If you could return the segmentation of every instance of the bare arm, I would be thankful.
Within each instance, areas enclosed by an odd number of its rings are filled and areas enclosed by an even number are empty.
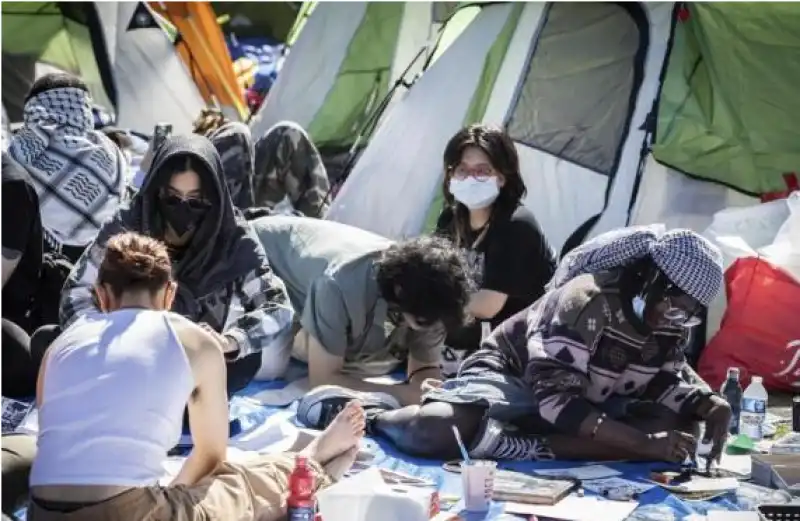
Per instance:
[[[196,384],[188,403],[189,425],[194,447],[171,485],[193,485],[213,472],[226,456],[228,436],[228,406],[226,388],[226,367],[222,352],[222,347],[214,337],[193,324],[189,324],[179,335],[189,355]]]
[[[2,248],[2,284],[3,288],[17,267],[21,258],[22,253],[18,251],[6,248]]]
[[[46,352],[42,360],[37,377],[36,388],[36,394],[35,398],[36,404],[37,409],[40,409],[42,405],[44,397],[43,396],[43,389],[44,383],[45,373],[47,362],[48,357]]]
[[[330,353],[324,348],[320,342],[311,335],[303,331],[308,348],[309,381],[312,387],[316,387],[320,385],[337,385],[358,391],[371,392],[383,392],[391,395],[398,399],[402,405],[418,404],[421,396],[420,385],[422,380],[415,378],[413,383],[384,384],[365,381],[357,377],[353,377],[343,373],[344,358]]]
[[[508,298],[507,294],[492,290],[486,289],[481,289],[471,296],[468,308],[468,312],[477,319],[490,319],[495,317],[502,309]]]

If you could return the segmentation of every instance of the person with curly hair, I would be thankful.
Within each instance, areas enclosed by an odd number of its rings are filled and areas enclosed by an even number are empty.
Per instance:
[[[468,310],[474,320],[470,324],[448,335],[443,355],[443,374],[454,377],[462,360],[479,348],[482,338],[508,318],[531,304],[543,295],[545,286],[555,272],[555,255],[533,214],[522,203],[526,189],[520,170],[518,155],[512,140],[501,128],[483,124],[474,124],[461,129],[450,139],[443,153],[444,173],[442,192],[446,204],[439,216],[435,233],[449,239],[466,254],[477,290],[471,297]]]
[[[463,257],[445,238],[424,237],[397,243],[366,231],[336,222],[293,216],[268,216],[252,221],[277,276],[284,281],[292,304],[298,317],[293,352],[295,358],[308,362],[311,387],[334,384],[357,391],[389,393],[381,398],[393,405],[419,403],[422,383],[427,378],[439,378],[441,350],[446,333],[463,326],[471,287]],[[397,386],[367,382],[366,377],[390,374],[407,361],[407,381]]]
[[[571,251],[561,262],[542,299],[502,323],[462,365],[456,378],[443,381],[428,380],[421,403],[394,410],[377,401],[365,402],[368,432],[386,438],[406,454],[432,458],[459,458],[459,451],[453,440],[452,427],[457,427],[472,457],[480,459],[654,460],[680,462],[696,452],[697,421],[705,421],[706,442],[713,444],[710,459],[720,457],[731,415],[729,405],[701,382],[692,382],[685,378],[683,348],[690,328],[700,323],[699,317],[721,288],[723,280],[721,254],[709,241],[688,230],[665,231],[662,226],[626,228],[603,234]],[[345,388],[313,390],[300,401],[297,418],[307,427],[322,428],[330,421],[332,411],[339,410],[358,396]]]

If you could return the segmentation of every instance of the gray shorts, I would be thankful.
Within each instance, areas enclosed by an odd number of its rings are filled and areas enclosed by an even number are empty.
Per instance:
[[[495,420],[516,425],[530,433],[547,434],[555,432],[554,426],[539,415],[539,406],[530,387],[522,378],[486,369],[479,371],[474,370],[464,375],[447,380],[440,387],[425,393],[422,398],[422,403],[433,402],[441,402],[459,405],[472,405],[486,408],[486,416]],[[613,419],[622,419],[628,416],[628,407],[639,402],[636,398],[612,395],[601,404],[596,404],[597,408]]]
[[[433,402],[442,402],[460,405],[473,405],[485,407],[487,411],[487,416],[498,421],[509,423],[518,423],[533,419],[539,419],[538,408],[531,389],[521,378],[493,371],[487,370],[477,373],[473,372],[444,381],[441,387],[425,393],[422,398],[422,403]]]

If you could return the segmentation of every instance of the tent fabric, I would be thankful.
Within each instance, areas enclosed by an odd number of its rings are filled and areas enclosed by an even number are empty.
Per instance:
[[[192,122],[205,104],[196,85],[166,34],[157,22],[146,4],[137,2],[97,2],[96,7],[103,27],[119,101],[115,125],[150,135],[157,121],[171,123],[175,132],[180,133],[190,132]]]
[[[403,72],[410,79],[419,71],[424,60],[419,58],[409,70],[408,66],[426,45],[431,35],[432,13],[431,2],[323,2],[315,6],[287,56],[280,74],[267,100],[251,122],[251,131],[258,136],[281,120],[292,120],[308,129],[311,137],[320,148],[348,148]]]
[[[312,121],[308,131],[318,146],[342,147],[351,144],[353,138],[389,89],[391,69],[403,14],[404,4],[397,2],[368,3],[361,24],[349,44],[347,54],[340,67],[337,80],[327,95],[323,105]]]
[[[672,3],[637,3],[632,7],[608,4],[621,13],[613,16],[609,31],[578,30],[586,25],[587,16],[597,12],[594,4],[570,3],[481,4],[477,15],[430,66],[380,125],[333,203],[327,217],[394,238],[420,235],[440,207],[439,196],[443,172],[440,158],[447,141],[466,121],[505,125],[512,118],[533,63],[547,65],[547,60],[531,60],[549,32],[547,12],[554,6],[569,10],[555,19],[572,23],[574,37],[574,51],[556,53],[564,63],[559,64],[562,90],[583,97],[577,101],[549,90],[541,104],[576,103],[591,107],[602,104],[624,114],[621,125],[619,115],[611,118],[615,123],[606,128],[616,136],[603,136],[605,146],[615,149],[602,157],[614,157],[614,171],[603,173],[518,140],[516,144],[527,192],[524,204],[534,213],[552,245],[558,249],[579,229],[589,222],[592,236],[627,224],[647,140],[646,122],[657,95],[671,28]],[[601,72],[607,68],[614,70],[624,57],[626,82],[617,81],[613,90],[604,85],[587,89],[587,65],[583,48],[593,48],[591,56]],[[504,49],[496,75],[484,75],[484,66],[492,49]],[[626,16],[632,19],[634,11],[638,35],[620,34],[619,26],[629,27]],[[480,92],[489,92],[484,109],[471,116]],[[510,41],[504,45],[506,23],[513,23]],[[564,120],[558,131],[568,132],[575,122]],[[586,71],[572,76],[573,84],[567,84],[565,71]],[[533,73],[534,78],[547,77],[546,70]],[[603,81],[610,82],[611,74],[598,73]],[[519,4],[521,13],[510,9]]]
[[[110,69],[105,54],[101,29],[97,22],[97,12],[94,3],[21,2],[10,1],[2,3],[2,99],[12,122],[21,121],[24,97],[35,79],[44,72],[43,65],[70,73],[80,77],[86,82],[96,102],[107,107],[114,107],[117,101]]]
[[[513,4],[493,4],[483,9],[435,62],[387,115],[384,122],[379,126],[330,208],[326,218],[349,224],[395,239],[418,235],[423,228],[427,211],[441,185],[442,153],[449,138],[461,128],[481,79],[487,55],[508,21]]]
[[[640,45],[640,34],[634,20],[624,8],[610,3],[588,3],[577,9],[563,3],[554,3],[549,6],[539,40],[533,49],[528,70],[524,78],[507,125],[510,136],[520,142],[607,175],[612,173],[631,102],[630,97],[618,93],[629,93],[634,87],[634,75],[636,55]]]
[[[35,79],[48,72],[65,71],[80,77],[88,84],[95,103],[114,115],[118,126],[148,135],[157,122],[170,122],[177,133],[191,130],[191,122],[205,103],[168,36],[155,19],[152,10],[143,2],[106,2],[84,3],[42,2],[3,2],[3,29],[3,100],[12,122],[21,121],[24,97]]]
[[[229,117],[244,120],[248,114],[243,92],[240,88],[222,31],[219,26],[214,12],[209,2],[171,2],[149,2],[150,7],[163,16],[177,28],[180,38],[176,43],[176,47],[206,102],[216,101],[220,107]]]
[[[785,189],[782,174],[796,171],[800,162],[800,131],[793,117],[800,111],[800,98],[796,94],[800,81],[800,5],[793,3],[692,3],[687,5],[689,18],[677,24],[663,89],[659,102],[658,122],[653,154],[657,160],[701,179],[719,182],[743,192],[755,195]]]

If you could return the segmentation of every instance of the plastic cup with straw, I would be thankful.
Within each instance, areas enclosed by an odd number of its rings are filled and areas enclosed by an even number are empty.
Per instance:
[[[462,456],[461,469],[463,496],[466,510],[470,512],[485,512],[490,509],[493,492],[496,469],[496,462],[484,460],[473,461],[470,457],[456,426],[452,426],[455,439]]]

